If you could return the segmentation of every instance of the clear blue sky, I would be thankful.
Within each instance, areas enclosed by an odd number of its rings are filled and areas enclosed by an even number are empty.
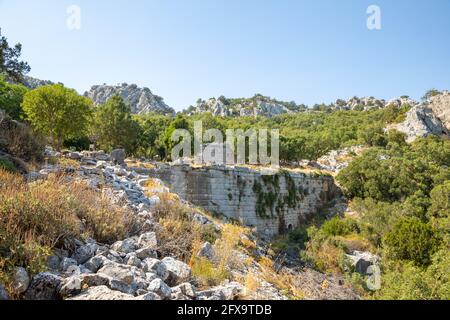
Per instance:
[[[149,87],[155,93],[164,97],[166,102],[178,110],[194,103],[198,97],[207,98],[214,96],[241,97],[260,93],[284,100],[309,104],[333,101],[337,98],[371,95],[387,99],[406,94],[418,99],[429,88],[450,89],[450,0],[312,0],[308,1],[292,0],[117,0],[0,0],[0,27],[11,43],[19,41],[23,44],[23,56],[32,66],[31,76],[62,82],[82,93],[94,84],[127,82]],[[382,30],[371,31],[366,28],[366,9],[371,3],[381,7]],[[66,27],[67,7],[73,3],[81,7],[81,31],[71,31]]]

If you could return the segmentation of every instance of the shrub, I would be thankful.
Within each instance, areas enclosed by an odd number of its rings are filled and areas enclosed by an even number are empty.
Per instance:
[[[22,159],[26,161],[34,161],[38,162],[42,161],[43,157],[44,145],[43,140],[40,135],[36,134],[29,126],[17,122],[6,116],[2,118],[0,113],[0,150],[2,150],[14,157]]]
[[[381,289],[374,294],[373,299],[390,300],[450,300],[450,278],[448,270],[450,270],[450,257],[447,249],[442,249],[433,256],[432,263],[428,268],[423,268],[416,266],[412,263],[403,263],[399,264],[393,263],[388,264],[385,269],[382,276],[382,284]]]
[[[439,229],[447,232],[448,233],[450,229],[450,181],[445,182],[445,183],[434,188],[431,193],[431,205],[427,213],[428,218],[430,219],[432,224]]]
[[[388,248],[390,254],[396,259],[413,261],[418,266],[429,265],[432,254],[439,249],[440,240],[435,233],[432,227],[416,218],[401,218],[393,228],[392,231],[385,235],[384,239],[384,243]]]
[[[10,160],[2,158],[0,158],[0,170],[4,170],[10,172],[14,172],[16,171],[16,167],[15,166]]]
[[[226,268],[222,265],[218,267],[212,262],[203,257],[201,258],[197,258],[192,261],[191,265],[193,276],[197,278],[203,285],[208,286],[215,286],[220,284],[229,277],[229,273]]]
[[[335,217],[325,222],[322,227],[322,230],[326,235],[331,236],[345,236],[350,234],[350,233],[358,231],[358,226],[356,222],[356,221],[349,219],[343,219],[339,217]]]
[[[17,266],[25,267],[32,275],[44,270],[46,260],[55,248],[64,248],[70,250],[74,239],[93,237],[99,242],[110,243],[123,238],[131,229],[133,218],[125,209],[111,205],[108,199],[102,198],[101,194],[90,189],[81,182],[77,183],[69,177],[50,177],[48,181],[26,184],[20,176],[0,170],[0,280],[9,283],[11,270]]]
[[[27,92],[27,88],[21,85],[7,83],[0,74],[0,109],[5,111],[10,117],[16,120],[19,120],[23,118],[23,111],[21,105],[23,98],[24,94]]]
[[[161,197],[161,203],[157,205],[154,211],[154,216],[161,226],[157,231],[159,242],[159,250],[162,256],[173,256],[185,262],[189,262],[195,249],[195,243],[208,241],[213,243],[217,237],[215,230],[210,226],[206,226],[198,222],[191,219],[191,209],[177,201],[173,201],[167,197]]]

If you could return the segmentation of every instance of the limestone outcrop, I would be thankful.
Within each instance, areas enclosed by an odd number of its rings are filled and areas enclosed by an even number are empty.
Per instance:
[[[408,112],[406,116],[406,120],[402,123],[396,126],[397,130],[406,134],[406,138],[407,142],[412,142],[419,137],[426,137],[430,135],[435,135],[439,136],[443,135],[448,134],[448,130],[445,127],[441,121],[435,114],[432,109],[426,106],[418,106],[413,108]]]
[[[440,119],[442,123],[449,132],[450,130],[450,95],[449,91],[444,91],[442,94],[432,97],[430,102],[429,107],[433,112],[436,116],[436,117]]]
[[[95,105],[103,104],[108,101],[108,99],[115,95],[121,96],[127,104],[128,103],[131,107],[132,113],[139,114],[144,114],[152,112],[160,114],[175,114],[174,110],[167,105],[164,101],[163,98],[152,93],[150,89],[145,87],[141,88],[134,84],[124,83],[116,86],[104,85],[96,85],[91,87],[90,91],[86,92],[85,95],[93,101]]]
[[[293,113],[293,111],[289,108],[290,104],[282,102],[262,96],[256,96],[249,99],[237,99],[231,100],[224,98],[212,98],[206,101],[202,100],[198,101],[196,106],[191,108],[191,110],[187,113],[196,114],[209,112],[215,116],[219,116],[226,117],[230,116],[245,117],[250,116],[254,117],[261,116],[270,118],[282,114]]]

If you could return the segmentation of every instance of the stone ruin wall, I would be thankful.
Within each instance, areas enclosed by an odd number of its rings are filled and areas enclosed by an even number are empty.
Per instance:
[[[207,210],[212,213],[220,214],[237,221],[247,226],[256,228],[257,232],[264,236],[271,237],[284,233],[299,226],[335,198],[338,190],[332,177],[313,173],[301,173],[281,171],[276,175],[262,175],[260,171],[247,168],[213,166],[209,167],[197,168],[189,166],[173,166],[163,165],[146,173],[160,179],[170,188],[171,192],[178,194],[181,198]]]

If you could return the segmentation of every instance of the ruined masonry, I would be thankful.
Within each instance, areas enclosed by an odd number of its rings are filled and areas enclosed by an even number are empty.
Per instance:
[[[210,166],[199,168],[183,165],[172,166],[166,165],[159,165],[154,169],[143,169],[145,174],[161,179],[171,190],[182,198],[213,213],[226,216],[247,226],[256,228],[257,232],[264,236],[271,237],[295,228],[306,221],[310,217],[329,204],[335,197],[339,190],[335,184],[332,177],[315,173],[303,173],[280,171],[274,175],[264,175],[260,170],[243,167]]]

